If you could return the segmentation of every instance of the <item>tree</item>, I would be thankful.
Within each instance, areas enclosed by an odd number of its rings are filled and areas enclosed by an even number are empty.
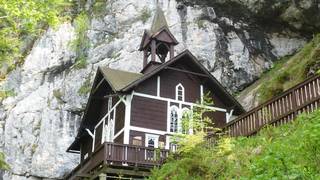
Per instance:
[[[0,0],[0,67],[7,66],[11,68],[22,58],[25,48],[23,47],[24,43],[30,42],[30,39],[33,39],[41,33],[45,27],[50,26],[55,26],[59,21],[61,17],[61,13],[71,6],[70,5],[72,4],[65,0],[49,0],[51,1],[43,0],[13,0]]]

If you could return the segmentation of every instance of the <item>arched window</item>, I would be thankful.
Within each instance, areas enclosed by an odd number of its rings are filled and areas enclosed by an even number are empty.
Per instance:
[[[185,98],[183,97],[185,97],[184,88],[180,82],[176,87],[176,100],[183,101],[184,101]]]
[[[176,106],[172,106],[170,109],[170,132],[178,132],[178,108]]]
[[[191,117],[192,119],[191,111],[187,108],[186,107],[182,109],[182,128],[181,126],[182,133],[187,134],[191,133],[190,132],[190,126],[191,128],[190,124],[192,120]]]

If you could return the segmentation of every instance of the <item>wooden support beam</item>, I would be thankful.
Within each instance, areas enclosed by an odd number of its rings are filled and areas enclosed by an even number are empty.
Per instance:
[[[104,81],[106,80],[104,79],[102,79],[95,88],[92,92],[92,94],[95,94],[96,92],[103,82]]]
[[[131,167],[117,166],[104,164],[103,167],[94,172],[90,177],[89,180],[93,180],[99,177],[100,177],[101,174],[106,174],[106,177],[114,178],[115,179],[119,178],[124,179],[133,179],[131,178],[138,179],[144,179],[144,177],[147,177],[151,175],[150,170],[143,169],[143,170],[135,167]],[[123,176],[118,176],[117,178],[117,175],[121,175]]]
[[[90,174],[86,174],[78,173],[74,176],[79,177],[86,178],[90,178],[92,176]]]
[[[193,71],[184,70],[176,68],[170,67],[166,67],[163,69],[168,69],[177,71],[186,73],[191,74],[193,74],[199,76],[205,77],[209,77],[209,75],[200,73],[192,72]]]
[[[105,99],[106,99],[110,97],[116,97],[120,95],[118,94],[110,94],[112,95],[107,95],[102,97],[100,96],[93,96],[92,99],[102,99],[100,100]]]

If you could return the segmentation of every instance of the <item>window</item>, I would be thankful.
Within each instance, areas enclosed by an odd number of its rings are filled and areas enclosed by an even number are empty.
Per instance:
[[[176,87],[176,100],[183,101],[184,101],[185,97],[184,99],[185,93],[184,92],[184,88],[180,82]]]
[[[172,106],[170,112],[170,132],[178,132],[178,108],[176,106]]]
[[[133,139],[132,143],[133,145],[142,146],[142,137],[140,136],[134,136]]]
[[[158,135],[146,134],[146,139],[145,146],[147,147],[158,148],[158,141],[159,137]]]
[[[145,145],[147,147],[154,148],[158,148],[158,144],[159,136],[157,135],[150,134],[146,134]],[[148,160],[155,160],[156,158],[156,151],[153,149],[145,149],[145,159]]]

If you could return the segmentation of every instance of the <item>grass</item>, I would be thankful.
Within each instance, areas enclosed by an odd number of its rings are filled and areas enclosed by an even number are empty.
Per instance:
[[[285,57],[277,61],[272,69],[264,73],[259,80],[249,87],[242,93],[244,94],[248,93],[251,89],[257,88],[258,98],[259,103],[265,102],[267,100],[280,94],[286,90],[301,82],[308,77],[310,71],[317,72],[320,68],[320,34],[318,34],[307,44],[298,52],[294,56]]]
[[[296,120],[291,123],[278,127],[266,127],[254,137],[240,137],[236,138],[224,137],[220,139],[216,145],[212,145],[206,146],[203,144],[195,142],[189,143],[189,150],[176,154],[172,154],[166,163],[159,169],[155,168],[152,172],[152,176],[148,179],[155,179],[159,180],[164,179],[176,180],[181,179],[241,179],[245,180],[254,179],[264,180],[275,179],[320,179],[320,119],[320,111],[318,110],[308,115],[304,114],[299,116]],[[195,146],[191,144],[198,144]]]

